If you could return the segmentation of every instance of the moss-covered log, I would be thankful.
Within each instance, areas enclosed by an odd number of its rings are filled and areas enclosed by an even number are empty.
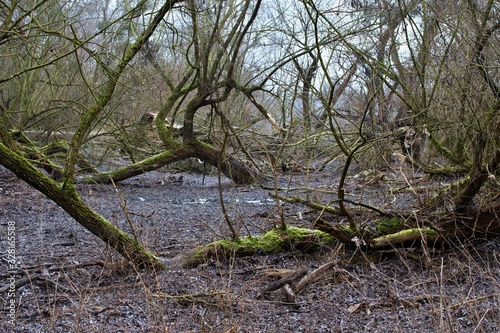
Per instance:
[[[185,267],[193,267],[206,261],[212,259],[224,260],[232,256],[249,256],[259,254],[270,254],[282,251],[288,251],[293,250],[305,252],[310,252],[315,251],[326,245],[331,244],[337,240],[327,234],[318,230],[313,230],[288,226],[286,229],[274,229],[268,232],[263,235],[242,237],[235,241],[223,240],[217,241],[197,248],[193,253],[189,254],[182,260]]]
[[[401,218],[395,217],[384,217],[376,220],[374,222],[376,226],[377,234],[381,236],[391,234],[391,233],[395,233],[403,229],[404,227],[404,222]]]
[[[94,183],[110,183],[112,179],[114,183],[151,171],[156,170],[164,166],[177,161],[188,158],[193,156],[192,150],[186,149],[182,149],[182,147],[176,147],[162,152],[138,162],[110,171],[84,177],[79,182]]]
[[[395,246],[403,244],[411,241],[420,240],[424,239],[430,241],[435,241],[439,238],[439,233],[432,229],[414,228],[412,229],[406,229],[393,234],[390,234],[375,238],[370,241],[370,247],[374,248],[386,246]]]
[[[375,229],[367,227],[361,228],[359,231],[362,236],[363,240],[373,248],[388,246],[397,246],[418,240],[423,240],[435,242],[441,242],[445,241],[450,242],[457,240],[481,238],[489,238],[500,236],[500,202],[493,202],[484,206],[479,210],[472,210],[465,214],[461,215],[450,213],[440,215],[428,216],[420,215],[418,220],[410,217],[404,220],[395,217],[389,218],[383,218],[373,221],[375,225]],[[357,235],[349,226],[342,224],[332,224],[322,219],[316,219],[313,225],[314,228],[322,231],[336,238],[343,243],[348,244],[352,244],[354,239]]]
[[[470,197],[480,189],[487,175],[487,168],[483,173],[469,177],[454,185],[455,192],[461,189],[458,203],[466,201],[467,205],[461,209],[444,213],[426,213],[428,209],[416,212],[385,212],[370,206],[370,211],[379,213],[382,217],[360,227],[357,232],[347,225],[343,224],[334,224],[321,217],[315,218],[312,223],[312,228],[325,232],[345,244],[364,243],[369,244],[373,247],[391,246],[402,244],[420,239],[424,239],[436,242],[451,241],[476,238],[490,238],[500,235],[500,202],[496,200],[479,208],[471,208]],[[325,211],[335,215],[343,215],[334,207],[327,207],[296,197],[290,198],[269,193],[271,197],[291,203],[300,203],[319,211],[322,216]],[[432,211],[438,209],[438,201],[437,197],[432,200]],[[500,155],[492,161],[492,167],[496,162]],[[357,220],[364,215],[360,213]]]
[[[452,242],[456,240],[484,238],[488,238],[500,236],[500,202],[493,202],[484,206],[479,210],[470,210],[465,214],[461,215],[455,214],[450,214],[428,218],[428,222],[423,224],[428,226],[425,228],[416,228],[405,229],[392,234],[388,234],[375,238],[370,241],[370,246],[375,248],[385,246],[393,246],[402,244],[416,240],[424,240],[434,242],[438,242],[447,241]],[[404,224],[418,226],[416,222],[409,220]]]

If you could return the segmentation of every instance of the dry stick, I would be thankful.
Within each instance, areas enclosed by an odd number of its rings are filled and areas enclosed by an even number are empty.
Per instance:
[[[399,302],[403,305],[397,308],[415,307],[418,305],[414,302],[430,301],[429,302],[435,299],[440,300],[444,296],[437,294],[439,295],[433,294],[425,294],[423,295],[413,296],[402,298],[395,298],[394,302]],[[369,309],[374,307],[381,308],[393,308],[394,305],[393,302],[385,302],[372,303],[368,301],[364,301],[359,303],[358,303],[349,307],[349,312],[354,313],[362,309]]]
[[[274,268],[266,270],[263,272],[266,277],[277,277],[282,278],[282,277],[291,273],[295,271],[296,270],[288,269],[283,269]]]
[[[306,275],[308,271],[307,269],[299,269],[301,270],[296,270],[282,277],[281,279],[265,288],[261,290],[257,298],[261,297],[263,295],[272,291],[275,291],[281,288],[286,285],[290,284]]]
[[[385,211],[380,208],[376,207],[360,202],[356,202],[349,199],[344,199],[343,201],[351,204],[363,207],[376,212],[383,216],[390,217],[398,216],[394,213],[390,213],[392,212]]]
[[[427,236],[422,235],[421,242],[422,247],[424,254],[423,258],[422,256],[424,267],[429,268],[432,266],[432,262],[431,255],[429,252],[429,249],[427,240],[433,240],[426,235]],[[419,218],[415,211],[414,213],[413,211],[417,225],[419,225]]]
[[[338,210],[337,209],[333,207],[325,206],[308,201],[297,196],[294,196],[291,198],[286,197],[278,195],[274,193],[269,193],[269,194],[272,198],[276,198],[283,201],[290,203],[300,203],[317,210],[323,210],[330,213],[334,214],[338,214]]]
[[[297,285],[295,289],[295,294],[298,295],[303,291],[312,283],[317,280],[318,277],[326,271],[333,267],[333,266],[337,265],[337,261],[333,261],[325,264],[316,269],[312,271],[302,278],[300,282]]]
[[[497,293],[495,294],[486,295],[478,297],[461,302],[453,304],[447,307],[450,309],[453,308],[458,307],[465,304],[472,303],[497,296],[500,295],[500,294]]]
[[[67,269],[83,268],[91,266],[99,266],[104,267],[105,264],[104,261],[100,260],[94,260],[96,261],[91,261],[89,262],[71,265],[65,266],[55,266],[57,267],[52,266],[48,268],[49,273],[50,272],[59,271],[63,269],[69,270]]]
[[[39,273],[46,268],[41,268],[36,272],[29,275],[27,273],[27,277],[21,278],[15,281],[14,284],[15,288],[17,289],[29,283],[33,282],[38,279],[43,280],[49,280],[41,276],[44,275]],[[45,271],[50,272],[59,271],[63,269],[69,269],[80,268],[97,265],[100,266],[104,266],[104,262],[100,261],[93,262],[83,263],[77,265],[65,266],[50,267]],[[0,293],[4,292],[10,289],[11,285],[10,283],[0,288]],[[24,271],[11,272],[14,274],[24,274]],[[48,281],[54,283],[50,280]]]
[[[19,279],[14,282],[14,288],[17,289],[23,286],[33,282],[39,278],[40,278],[41,274],[37,273],[33,273],[35,274],[28,275],[27,277]],[[0,289],[0,293],[2,293],[10,289],[12,285],[13,284],[8,284],[1,288]]]
[[[297,294],[293,291],[292,287],[288,284],[285,284],[283,287],[286,293],[287,301],[294,304],[296,303],[296,298]]]
[[[38,280],[47,282],[51,284],[64,293],[71,293],[72,291],[72,290],[51,279],[46,276],[38,276],[37,278]]]
[[[325,211],[333,214],[337,214],[338,213],[336,208],[328,206],[334,201],[330,201],[327,205],[320,205],[298,197],[299,196],[295,196],[291,198],[286,197],[278,195],[277,193],[272,193],[272,192],[268,194],[274,198],[278,198],[279,200],[291,203],[301,203],[313,209],[321,211],[320,215],[315,219],[318,219],[323,215]]]
[[[420,194],[413,186],[406,175],[403,170],[403,164],[401,164],[400,168],[399,166],[399,171],[403,177],[404,180],[407,185],[410,189],[415,195],[417,198],[417,202],[418,200],[419,207],[422,207],[423,205]],[[413,168],[413,157],[412,159],[409,155],[408,158],[410,158],[410,161]]]
[[[222,178],[221,178],[223,158],[226,159],[225,152],[225,148],[227,144],[228,136],[227,130],[225,131],[224,138],[222,145],[221,151],[217,159],[218,166],[217,170],[218,188],[219,199],[221,207],[222,212],[225,220],[231,232],[232,241],[236,241],[239,237],[239,234],[234,227],[233,223],[230,218],[227,210],[225,204],[222,186]]]
[[[91,266],[99,266],[104,267],[105,263],[101,260],[92,261],[78,264],[63,266],[55,266],[51,263],[43,264],[43,267],[39,266],[33,266],[27,267],[23,270],[11,271],[8,272],[17,275],[26,274],[27,270],[31,270],[37,273],[44,271],[53,272],[60,271],[64,269],[67,270],[79,268],[83,268]]]
[[[397,298],[396,300],[401,302],[404,306],[415,306],[417,305],[413,302],[429,301],[430,302],[435,299],[439,300],[443,298],[443,296],[438,294],[423,294],[425,295],[420,295],[401,298]]]
[[[216,291],[218,292],[206,293],[185,294],[179,295],[171,295],[163,293],[152,293],[151,295],[158,298],[169,299],[185,301],[191,303],[210,303],[198,299],[198,298],[205,297],[210,297],[227,294],[227,292],[225,291]]]
[[[121,208],[124,214],[126,220],[130,228],[135,241],[139,242],[138,236],[135,229],[134,225],[128,213],[126,200],[124,199],[121,193],[116,186],[112,178],[110,178],[113,187],[119,199],[120,204],[120,208]]]
[[[316,281],[323,274],[328,270],[338,264],[337,260],[325,264],[314,270],[308,273],[308,269],[304,269],[292,271],[281,278],[281,279],[265,288],[261,291],[257,297],[258,298],[266,293],[277,290],[283,287],[287,295],[287,300],[294,304],[296,296],[303,292],[310,284]],[[292,289],[291,284],[298,279],[301,279],[294,289]]]
[[[311,189],[304,186],[298,187],[286,187],[288,188],[269,186],[264,184],[260,184],[259,187],[265,190],[274,190],[291,192],[294,191],[303,191]],[[332,193],[330,192],[324,191],[324,193]]]
[[[339,214],[339,210],[337,208],[329,206],[332,203],[339,202],[339,200],[331,200],[328,205],[321,205],[316,203],[313,203],[305,199],[303,199],[297,196],[290,197],[281,196],[274,193],[268,193],[273,198],[277,198],[280,200],[290,203],[300,203],[319,211],[332,213],[333,214]],[[355,202],[349,199],[345,199],[342,201],[355,205],[360,206],[365,208],[376,212],[383,216],[391,217],[397,215],[387,211],[385,211],[380,208],[359,202]]]

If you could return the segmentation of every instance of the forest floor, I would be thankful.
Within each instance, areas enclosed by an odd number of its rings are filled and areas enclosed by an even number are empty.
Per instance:
[[[113,223],[132,234],[131,226],[145,247],[166,260],[168,268],[159,272],[138,271],[53,203],[4,169],[0,167],[0,246],[3,256],[0,267],[2,293],[1,332],[365,332],[500,332],[500,238],[470,242],[449,246],[363,251],[338,244],[313,253],[290,252],[211,261],[194,268],[179,268],[174,258],[198,246],[229,236],[220,200],[221,189],[228,218],[242,235],[263,233],[280,223],[277,204],[269,195],[270,190],[257,186],[236,186],[224,177],[219,188],[217,175],[173,174],[157,171],[113,185],[79,185],[80,194],[90,206]],[[379,207],[411,209],[418,201],[415,189],[450,180],[420,179],[410,188],[397,177],[388,177],[368,185],[363,177],[350,177],[346,188],[351,199]],[[279,191],[283,195],[310,196],[313,201],[325,204],[335,199],[338,171],[330,169],[320,173],[279,174],[276,183],[290,191]],[[261,290],[277,280],[265,273],[278,269],[314,269],[333,260],[337,264],[291,302],[282,289],[259,296]],[[281,203],[285,220],[293,226],[309,227],[315,212],[302,205]],[[17,269],[10,272],[8,265],[10,250],[15,250]],[[22,282],[29,275],[32,281],[14,289],[9,288],[11,281]],[[15,233],[15,246],[9,242],[9,230]],[[272,187],[275,180],[270,178],[262,182]],[[15,305],[15,316],[10,317],[11,303]]]

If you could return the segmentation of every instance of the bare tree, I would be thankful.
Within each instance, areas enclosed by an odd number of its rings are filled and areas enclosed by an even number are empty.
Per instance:
[[[249,183],[255,180],[254,170],[234,156],[227,154],[224,145],[217,147],[199,138],[197,117],[202,113],[215,112],[226,129],[233,130],[226,110],[235,111],[221,106],[232,94],[237,93],[244,97],[279,130],[277,124],[253,95],[262,88],[245,80],[242,68],[246,51],[251,42],[251,28],[259,10],[261,1],[247,1],[232,2],[229,7],[224,1],[167,1],[158,7],[146,1],[126,2],[119,8],[106,1],[102,2],[102,17],[95,18],[84,4],[75,4],[67,8],[56,0],[39,2],[29,7],[16,2],[6,9],[1,44],[4,54],[11,52],[22,61],[19,69],[9,56],[1,59],[10,66],[0,79],[0,83],[8,94],[4,96],[0,121],[0,150],[1,164],[53,200],[84,226],[127,258],[143,266],[158,268],[163,265],[155,256],[143,249],[137,240],[123,233],[83,203],[77,191],[76,182],[116,182],[180,160],[195,157],[215,166],[237,183]],[[155,130],[160,141],[159,151],[144,159],[103,173],[96,167],[91,151],[97,149],[104,159],[109,151],[98,139],[127,129],[119,117],[128,116],[127,109],[134,109],[134,97],[129,95],[141,78],[136,74],[147,67],[167,89],[156,111],[155,123],[151,130]],[[56,129],[64,135],[63,139],[44,147],[31,138],[40,129],[49,137],[54,130],[40,123],[48,115],[65,120]],[[173,123],[180,118],[182,125],[180,131],[174,130]],[[38,103],[31,99],[33,90],[39,94]],[[165,56],[174,55],[170,58],[160,56],[159,49],[168,50]],[[14,92],[17,82],[22,82],[21,89]],[[177,58],[185,61],[169,62]]]

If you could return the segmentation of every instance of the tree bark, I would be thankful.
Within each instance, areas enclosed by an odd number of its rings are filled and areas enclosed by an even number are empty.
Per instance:
[[[118,182],[151,171],[156,170],[171,163],[194,156],[193,152],[189,149],[185,149],[181,144],[179,146],[162,152],[138,162],[107,172],[97,174],[82,178],[80,181],[86,183],[105,183]]]
[[[490,175],[490,172],[494,172],[499,168],[500,164],[500,149],[497,149],[496,153],[493,159],[489,163],[478,170],[474,167],[468,180],[463,187],[460,192],[459,196],[455,199],[456,211],[459,213],[464,213],[470,210],[470,206],[475,195],[476,195],[487,180]]]
[[[474,209],[470,208],[466,214],[457,216],[453,219],[445,219],[438,221],[438,225],[441,230],[440,233],[447,238],[489,238],[497,236],[500,236],[500,201],[497,200],[483,206],[479,209]]]
[[[232,156],[226,156],[223,151],[218,150],[210,145],[202,142],[196,139],[192,139],[188,143],[192,148],[196,157],[203,161],[221,169],[221,172],[237,184],[250,184],[254,182],[256,178],[256,171],[250,166]]]

